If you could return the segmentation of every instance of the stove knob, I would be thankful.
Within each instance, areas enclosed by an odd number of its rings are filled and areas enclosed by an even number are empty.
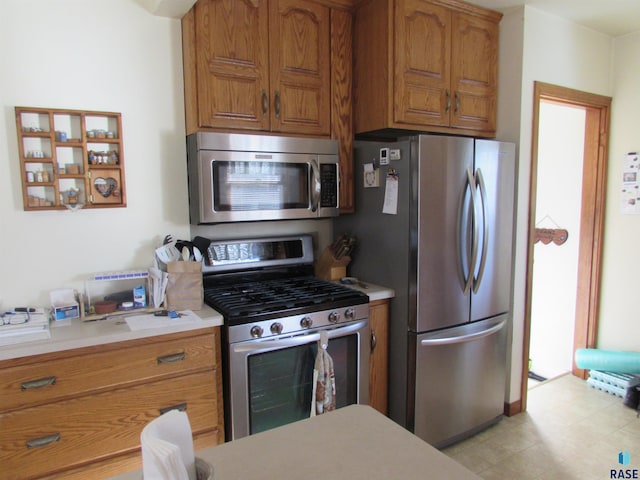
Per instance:
[[[345,318],[350,320],[354,319],[355,315],[355,310],[352,308],[347,308],[344,313]]]
[[[282,333],[283,329],[283,325],[279,322],[274,322],[276,323],[271,324],[270,329],[271,333],[277,335]]]
[[[257,325],[256,325],[251,328],[250,333],[252,337],[257,338],[261,337],[263,333],[263,328]]]
[[[328,318],[329,322],[333,323],[337,323],[340,319],[340,315],[339,313],[334,311],[330,313]]]
[[[309,317],[303,317],[300,322],[300,326],[303,328],[309,328],[312,326],[313,322],[311,318]]]

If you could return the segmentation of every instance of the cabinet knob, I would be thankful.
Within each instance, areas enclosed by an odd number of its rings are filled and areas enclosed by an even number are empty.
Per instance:
[[[277,119],[280,119],[281,105],[280,93],[277,89],[275,92],[275,115]]]
[[[263,89],[262,92],[262,110],[263,116],[265,116],[268,110],[269,100],[268,101],[268,96],[266,90]]]
[[[455,95],[455,102],[454,113],[457,114],[458,114],[460,107],[460,98],[458,92],[456,92]]]
[[[448,114],[450,110],[451,106],[451,98],[449,90],[447,90],[445,91],[446,97],[446,102],[445,113]]]

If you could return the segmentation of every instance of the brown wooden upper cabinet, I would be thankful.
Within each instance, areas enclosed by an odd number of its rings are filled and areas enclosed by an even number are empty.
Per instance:
[[[371,0],[360,5],[355,14],[354,43],[354,88],[355,132],[361,133],[390,128],[430,131],[489,137],[495,136],[496,121],[498,45],[498,26],[502,14],[453,0]]]
[[[288,0],[199,0],[182,19],[186,130],[187,135],[198,131],[238,131],[333,138],[338,141],[340,162],[340,212],[353,212],[353,134],[352,89],[352,15],[345,4],[343,9],[334,1]]]
[[[193,125],[189,130],[205,127],[231,129],[241,129],[313,135],[329,135],[331,115],[330,60],[330,9],[326,6],[305,0],[256,0],[252,1],[200,0],[194,6],[193,13],[195,49],[190,50],[196,57],[188,63],[195,68],[196,89],[186,100],[191,103]]]

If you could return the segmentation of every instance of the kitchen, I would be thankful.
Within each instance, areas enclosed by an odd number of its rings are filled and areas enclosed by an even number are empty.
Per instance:
[[[4,273],[0,290],[1,305],[46,304],[49,290],[66,286],[82,290],[85,278],[97,271],[149,267],[150,253],[168,232],[178,239],[191,236],[188,217],[181,36],[180,20],[152,15],[142,2],[71,2],[17,1],[3,2],[0,31],[4,72],[1,86],[4,114],[0,120],[2,197],[0,208],[4,234],[0,243]],[[520,384],[524,279],[523,264],[526,222],[532,80],[538,80],[625,99],[614,103],[610,151],[609,192],[600,338],[602,348],[633,349],[632,339],[638,337],[637,327],[621,308],[633,295],[632,284],[625,256],[616,252],[632,251],[632,240],[640,227],[628,225],[617,212],[617,180],[620,169],[617,159],[628,151],[638,148],[632,133],[638,125],[631,106],[637,103],[638,92],[633,88],[632,72],[638,67],[638,36],[633,34],[615,39],[583,28],[530,7],[506,14],[501,23],[501,46],[498,138],[517,142],[520,156],[516,282],[514,296],[514,329],[511,350],[512,365],[508,403],[518,402]],[[23,212],[21,204],[13,107],[20,105],[122,111],[127,164],[128,208],[72,212]],[[331,220],[291,222],[279,222],[268,225],[282,233],[314,233],[320,248],[334,239]],[[213,226],[209,235],[221,237],[263,235],[264,225]],[[568,37],[573,38],[571,45],[559,42]],[[43,256],[42,243],[48,247]]]

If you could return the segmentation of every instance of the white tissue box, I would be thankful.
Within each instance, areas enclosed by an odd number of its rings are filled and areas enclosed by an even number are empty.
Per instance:
[[[72,304],[68,305],[52,305],[53,318],[56,320],[62,320],[74,318],[78,318],[80,315],[79,309],[79,305],[76,301]]]
[[[51,315],[54,320],[63,320],[80,317],[80,310],[79,303],[77,302],[75,293],[73,289],[58,289],[50,292],[51,310]]]

